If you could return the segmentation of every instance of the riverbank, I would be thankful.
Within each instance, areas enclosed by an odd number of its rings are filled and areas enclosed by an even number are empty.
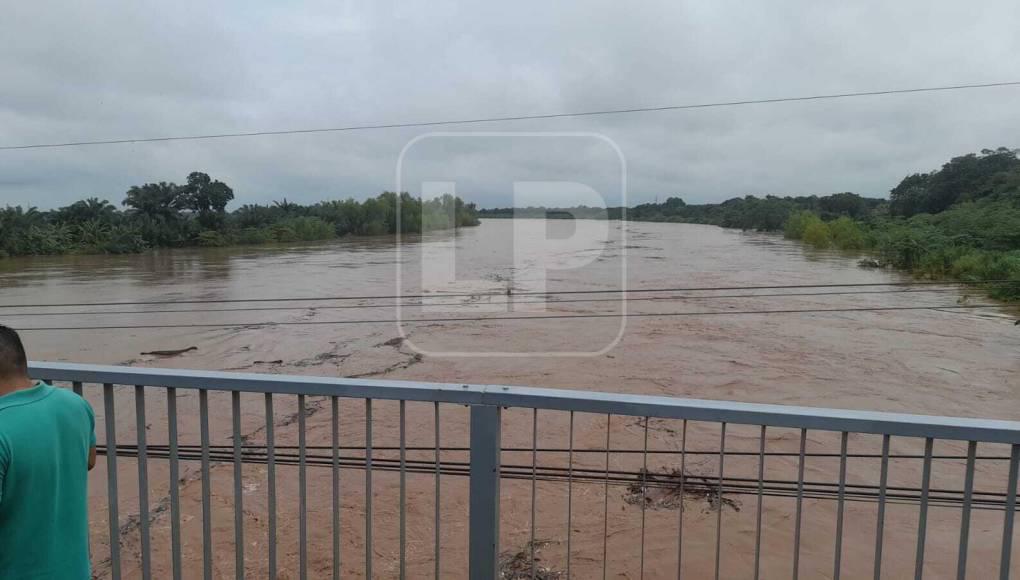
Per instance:
[[[865,222],[844,217],[828,222],[809,212],[801,212],[790,217],[784,228],[785,237],[802,241],[813,247],[863,251],[874,257],[873,265],[880,267],[891,267],[911,273],[916,278],[928,280],[950,279],[978,285],[992,297],[1010,301],[1020,299],[1020,209],[1006,201],[986,201],[962,204],[935,215],[923,214],[907,218],[888,218]]]

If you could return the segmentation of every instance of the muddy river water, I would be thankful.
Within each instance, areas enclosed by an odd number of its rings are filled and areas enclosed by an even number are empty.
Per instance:
[[[809,251],[778,236],[682,224],[485,220],[480,227],[405,239],[352,239],[302,246],[163,251],[134,256],[78,256],[0,260],[0,305],[30,305],[0,310],[0,322],[19,328],[117,327],[104,329],[26,331],[31,359],[248,372],[501,384],[1003,419],[1020,419],[1020,331],[1009,308],[860,311],[855,309],[986,304],[986,297],[951,287],[878,286],[910,279],[890,271],[860,269],[854,256]],[[679,502],[683,507],[682,567],[686,577],[712,577],[715,560],[715,526],[722,510],[722,578],[752,577],[757,501],[754,495],[734,494],[720,506],[698,495],[650,504],[644,515],[625,487],[575,483],[571,498],[571,572],[578,579],[602,575],[605,525],[608,578],[637,578],[642,564],[648,578],[677,576]],[[408,476],[407,559],[409,577],[431,577],[435,567],[435,476],[420,472]],[[441,477],[440,576],[461,578],[466,570],[467,478]],[[804,502],[800,563],[801,578],[832,577],[835,501],[822,498]],[[566,569],[566,484],[543,480],[537,484],[536,531],[542,567]],[[762,578],[791,577],[794,500],[769,496],[762,503]],[[397,575],[397,474],[379,471],[374,477],[373,565],[378,578]],[[266,577],[266,466],[252,462],[243,466],[246,564],[250,577]],[[344,573],[359,578],[365,565],[364,471],[342,469],[341,552]],[[330,469],[309,467],[309,577],[329,576],[332,560]],[[872,577],[876,506],[864,501],[847,503],[842,560],[843,578]],[[215,576],[233,575],[233,466],[214,462],[211,479]],[[562,449],[569,443],[568,414],[511,409],[504,412],[504,447],[530,447],[536,423],[539,449]],[[197,461],[184,461],[181,477],[184,578],[200,577],[202,564],[201,479]],[[912,576],[918,509],[906,503],[888,507],[883,565],[889,579]],[[926,578],[955,577],[960,508],[934,507],[928,523]],[[118,460],[122,557],[126,578],[139,575],[138,478],[133,458]],[[297,469],[278,466],[280,578],[298,578]],[[154,575],[164,578],[170,568],[167,461],[149,459]],[[507,551],[524,550],[531,537],[531,482],[504,482],[500,545]],[[997,572],[1002,512],[978,510],[971,528],[969,571],[977,579]],[[679,469],[683,423],[654,420],[647,423],[649,450],[648,467],[653,474]],[[787,480],[796,473],[799,432],[776,428],[765,435],[769,456],[765,479]],[[93,475],[93,552],[97,576],[109,574],[105,468],[102,463]],[[749,452],[726,460],[727,476],[756,478],[759,427],[730,426],[725,450]],[[433,446],[438,413],[430,403],[407,403],[408,444]],[[467,409],[443,405],[438,411],[441,446],[467,446]],[[242,396],[242,428],[248,445],[265,444],[265,402],[261,395]],[[341,400],[340,444],[365,445],[365,402]],[[394,446],[398,439],[397,403],[378,400],[373,409],[373,446]],[[308,445],[330,445],[330,401],[306,400]],[[604,449],[607,417],[576,415],[572,440],[577,448]],[[612,449],[642,449],[647,426],[642,419],[612,417]],[[166,445],[166,393],[154,389],[146,398],[148,444]],[[136,439],[133,388],[117,387],[117,443],[133,443]],[[295,398],[279,396],[274,401],[277,445],[297,442]],[[198,444],[197,395],[178,392],[180,444]],[[211,394],[213,444],[231,445],[230,395]],[[689,424],[684,446],[688,450],[719,451],[719,425]],[[959,489],[964,475],[961,460],[936,460],[932,485]],[[898,458],[890,466],[890,484],[918,486],[921,461]],[[854,457],[847,466],[850,483],[877,484],[877,460]],[[978,461],[977,488],[999,489],[1005,472],[1001,460]],[[839,458],[811,458],[805,477],[830,484],[838,478]],[[684,468],[695,477],[718,473],[718,458],[709,453],[688,455]],[[839,434],[809,432],[808,451],[839,452]],[[734,287],[876,283],[858,288],[739,290]],[[574,469],[605,470],[605,453],[576,453]],[[642,454],[613,453],[612,470],[636,471],[642,467]],[[850,453],[875,453],[882,438],[851,434]],[[566,467],[565,452],[539,451],[538,465]],[[896,439],[893,453],[919,454],[924,442]],[[86,387],[101,426],[104,418],[100,387]],[[966,444],[935,442],[935,454],[963,454]],[[506,452],[503,463],[530,466],[531,453]],[[189,347],[197,348],[172,358],[140,353]],[[681,289],[670,292],[612,294],[623,285],[632,289]],[[451,449],[441,455],[442,463],[466,461],[465,453]],[[371,300],[364,297],[442,294],[458,296]],[[433,451],[415,451],[408,458],[433,462]],[[47,308],[51,304],[135,303]],[[836,310],[840,312],[767,313],[761,311]],[[266,299],[318,298],[302,303]],[[990,445],[979,454],[1003,455]],[[589,294],[535,295],[580,290]]]

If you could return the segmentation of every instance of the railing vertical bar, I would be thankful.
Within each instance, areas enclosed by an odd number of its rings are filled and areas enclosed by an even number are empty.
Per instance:
[[[682,424],[681,456],[680,479],[679,496],[680,494],[680,503],[678,517],[678,527],[677,550],[678,555],[677,568],[677,579],[680,580],[682,576],[682,559],[683,537],[683,521],[685,505],[686,455],[686,444],[687,420],[685,419]]]
[[[341,564],[340,491],[340,459],[339,450],[340,446],[339,435],[339,399],[335,396],[331,396],[331,436],[332,458],[332,495],[331,499],[332,511],[332,575],[334,580],[339,580],[340,576]]]
[[[235,546],[235,577],[240,580],[245,577],[244,560],[244,536],[243,497],[242,445],[240,395],[240,391],[231,391],[232,405],[233,440],[234,510]]]
[[[210,454],[210,445],[208,397],[208,391],[200,388],[199,393],[200,421],[202,496],[203,553],[203,577],[207,580],[212,580],[212,540],[211,507]]]
[[[104,387],[105,428],[107,451],[106,457],[108,484],[108,509],[111,567],[111,577],[115,580],[121,579],[120,554],[119,509],[119,499],[117,475],[116,432],[114,389],[112,384],[106,383]]]
[[[434,402],[434,409],[435,481],[435,494],[434,551],[435,555],[434,562],[434,577],[438,580],[441,576],[441,448],[440,407],[438,402]]]
[[[645,559],[646,522],[647,486],[648,456],[648,439],[650,418],[646,416],[644,419],[643,465],[641,475],[642,481],[641,529],[640,552],[640,567],[639,578],[644,579]]]
[[[845,500],[848,442],[848,432],[844,431],[841,436],[839,479],[837,498],[837,512],[836,531],[834,551],[834,563],[833,580],[839,580],[841,572],[843,530],[844,525],[845,507]]]
[[[308,554],[307,547],[307,456],[306,433],[306,402],[305,395],[299,394],[297,398],[298,408],[298,456],[299,514],[299,580],[306,580],[308,571],[307,558]]]
[[[766,426],[762,424],[760,432],[760,445],[758,467],[758,479],[757,502],[755,551],[754,560],[754,579],[759,580],[760,576],[760,562],[762,530],[763,501],[764,497],[763,491],[766,441]]]
[[[919,519],[917,537],[917,545],[915,563],[915,580],[922,580],[923,576],[929,496],[933,448],[933,438],[927,436],[925,443],[922,477],[922,482],[919,511]]]
[[[501,438],[501,410],[500,406],[472,405],[470,409],[469,547],[469,580],[492,580],[497,577],[499,547]]]
[[[168,436],[169,457],[168,461],[169,477],[171,544],[171,556],[173,580],[181,580],[182,574],[181,525],[179,459],[178,440],[177,409],[176,401],[177,397],[175,388],[166,388],[167,406]]]
[[[1011,448],[1011,457],[1009,467],[1003,533],[1000,562],[1000,580],[1009,580],[1011,559],[1018,479],[1018,466],[1020,466],[1020,445],[1014,444]]]
[[[148,472],[147,465],[147,432],[144,385],[135,385],[136,424],[138,481],[139,489],[139,525],[141,560],[141,572],[143,580],[149,580],[151,576],[151,551]]]
[[[82,382],[78,381],[72,381],[72,388],[73,392],[80,396],[83,396],[83,386]]]
[[[722,421],[721,425],[718,479],[717,502],[716,507],[717,511],[716,526],[715,568],[714,576],[716,580],[720,580],[722,541],[722,525],[723,499],[722,495],[724,471],[724,464],[726,431],[727,423]]]
[[[400,459],[399,524],[399,576],[401,580],[405,580],[406,576],[406,401],[402,399],[399,403],[399,431]]]
[[[874,580],[880,580],[882,564],[884,540],[884,529],[888,475],[890,451],[890,444],[891,436],[887,434],[883,436],[881,460],[877,518],[876,529],[875,557],[874,566]]]
[[[607,413],[605,453],[606,451],[605,466],[604,508],[603,553],[603,569],[602,574],[603,580],[607,580],[608,550],[608,516],[610,464],[610,454],[611,448],[610,444],[611,424],[612,415]]]
[[[572,557],[571,550],[572,526],[572,491],[573,473],[574,415],[574,411],[570,411],[569,418],[568,453],[568,471],[567,504],[567,522],[566,545],[566,579],[570,580],[571,576],[571,561]]]
[[[275,427],[273,393],[265,393],[265,421],[266,427],[267,481],[268,527],[268,570],[270,579],[275,579],[277,575],[277,520],[276,487],[275,452]]]
[[[968,549],[973,492],[977,446],[977,441],[969,441],[968,446],[964,490],[964,499],[961,520],[961,528],[958,555],[957,576],[958,580],[964,580],[966,576]]]
[[[798,580],[799,575],[800,548],[802,524],[805,470],[806,452],[807,430],[803,427],[800,431],[797,489],[795,513],[795,523],[793,557],[793,565],[792,580]]]
[[[536,407],[533,411],[532,448],[531,498],[530,537],[529,545],[530,555],[530,578],[534,580],[536,576],[535,551],[536,520],[537,476],[537,416],[538,410]]]
[[[373,529],[372,522],[372,505],[373,501],[372,470],[372,399],[365,399],[366,418],[365,425],[365,541],[365,577],[371,580],[373,559],[372,542]]]

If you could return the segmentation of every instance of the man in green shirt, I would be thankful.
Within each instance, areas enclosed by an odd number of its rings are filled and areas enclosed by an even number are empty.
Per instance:
[[[0,324],[0,580],[86,580],[90,578],[87,506],[87,473],[95,464],[94,414],[88,403],[73,392],[33,381],[28,376],[26,354],[18,333]]]

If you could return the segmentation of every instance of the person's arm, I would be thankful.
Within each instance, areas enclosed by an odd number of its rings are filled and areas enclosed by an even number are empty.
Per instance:
[[[87,468],[90,472],[94,467],[96,463],[96,447],[95,424],[95,417],[94,412],[90,404],[82,398],[89,420],[89,447],[87,459]]]
[[[9,462],[9,451],[5,440],[0,436],[0,503],[2,503],[4,482]]]

